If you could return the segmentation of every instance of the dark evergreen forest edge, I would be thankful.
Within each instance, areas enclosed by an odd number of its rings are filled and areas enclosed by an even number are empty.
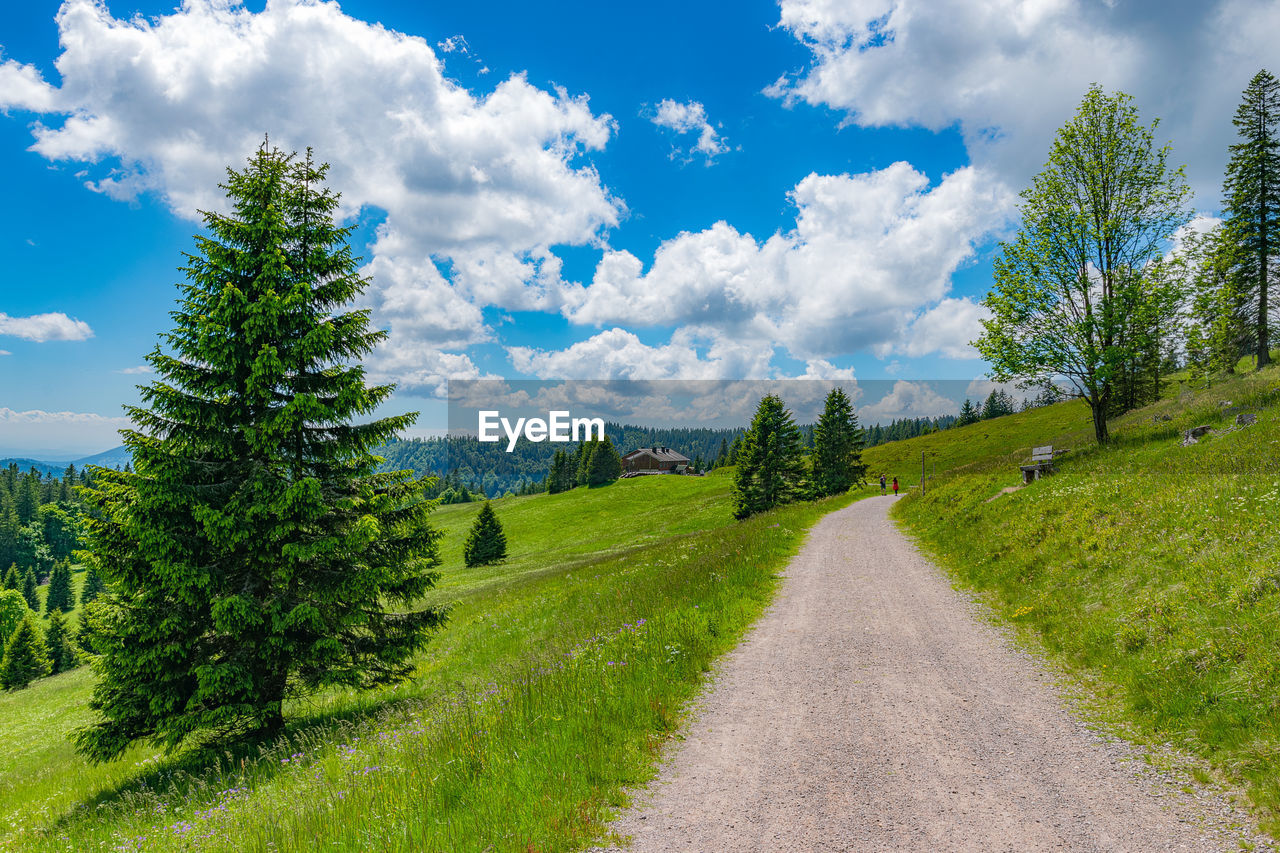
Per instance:
[[[521,437],[514,450],[508,454],[505,443],[482,443],[471,436],[395,439],[374,451],[385,460],[380,471],[411,470],[418,476],[438,477],[438,482],[428,491],[437,498],[450,489],[459,494],[461,486],[476,498],[545,491],[545,482],[555,450],[567,448],[563,444],[533,443]],[[746,427],[717,429],[703,428],[660,428],[605,422],[606,434],[622,454],[651,445],[669,447],[689,457],[700,472],[731,464]],[[888,425],[876,424],[864,428],[865,448],[910,438],[1063,400],[1062,395],[1054,390],[1017,403],[1005,392],[993,391],[980,406],[967,402],[960,415],[894,419]],[[27,473],[33,470],[54,481],[67,465],[25,458],[0,458],[0,468]],[[91,464],[120,470],[130,462],[127,448],[121,447],[72,463],[76,469]],[[801,425],[805,448],[813,447],[813,425]]]

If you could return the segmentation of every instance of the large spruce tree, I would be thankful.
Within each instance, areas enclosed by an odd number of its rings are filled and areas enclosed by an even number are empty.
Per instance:
[[[751,424],[744,436],[737,458],[734,480],[735,517],[740,519],[794,500],[802,490],[803,470],[803,442],[801,433],[781,399],[775,395],[766,395],[760,402]]]
[[[1280,80],[1264,69],[1253,77],[1247,87],[1233,119],[1241,140],[1231,146],[1224,187],[1224,219],[1229,238],[1241,251],[1240,279],[1254,303],[1254,341],[1258,368],[1270,363],[1269,308],[1271,293],[1280,277],[1280,186]]]
[[[434,584],[439,535],[428,526],[423,485],[407,472],[376,473],[375,449],[413,422],[412,413],[359,423],[392,393],[392,385],[367,386],[359,361],[386,333],[369,329],[368,312],[343,309],[365,286],[346,241],[350,231],[332,221],[339,197],[322,185],[327,168],[262,145],[242,171],[228,169],[229,213],[204,213],[206,233],[189,256],[173,329],[147,358],[159,378],[141,389],[144,405],[127,409],[138,429],[122,431],[133,460],[133,472],[94,468],[88,553],[109,588],[93,606],[98,679],[91,703],[101,719],[77,734],[78,749],[93,760],[111,760],[140,738],[166,746],[272,735],[283,727],[283,701],[331,685],[360,688],[402,679],[412,671],[411,659],[443,614],[413,605]]]
[[[814,428],[814,449],[812,455],[812,483],[814,495],[819,497],[845,493],[853,484],[864,482],[867,466],[860,461],[864,438],[849,398],[842,388],[836,387],[831,390],[826,398],[823,412]]]

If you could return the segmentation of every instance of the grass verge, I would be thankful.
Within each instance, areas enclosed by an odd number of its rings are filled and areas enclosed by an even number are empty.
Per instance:
[[[1176,395],[1123,418],[1109,447],[1079,446],[1059,463],[1060,473],[1004,495],[1001,490],[1021,483],[1015,459],[989,455],[935,480],[926,495],[911,494],[894,511],[930,552],[964,584],[985,593],[997,613],[1037,638],[1052,659],[1084,678],[1139,736],[1196,753],[1247,791],[1267,832],[1280,832],[1280,466],[1280,371],[1267,370],[1194,394]],[[1182,447],[1182,430],[1201,424],[1215,427],[1199,444]],[[1255,414],[1256,424],[1236,427],[1237,413]]]

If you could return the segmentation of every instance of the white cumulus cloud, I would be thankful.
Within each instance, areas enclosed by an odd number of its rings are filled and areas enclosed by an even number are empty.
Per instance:
[[[170,15],[119,20],[96,0],[66,0],[57,15],[62,51],[56,61],[61,85],[47,84],[33,67],[10,60],[0,66],[0,108],[52,113],[57,121],[36,123],[33,149],[51,160],[90,164],[88,187],[119,199],[155,192],[181,217],[196,218],[198,209],[221,209],[225,203],[217,186],[228,164],[240,165],[269,132],[272,143],[288,150],[313,146],[318,157],[333,164],[328,182],[342,191],[345,217],[367,206],[386,213],[372,250],[370,303],[381,308],[374,321],[391,328],[391,339],[374,356],[388,364],[405,360],[396,349],[459,346],[489,337],[471,296],[461,297],[433,266],[436,259],[455,261],[469,269],[520,269],[540,266],[549,245],[590,243],[618,222],[623,209],[581,154],[603,148],[615,129],[610,116],[593,114],[585,96],[541,89],[514,74],[480,97],[447,78],[436,50],[424,40],[346,16],[336,3],[275,0],[255,14],[235,0],[188,0]],[[398,306],[439,307],[440,317],[421,319],[397,310]],[[465,42],[445,40],[439,50],[463,55]],[[508,291],[521,285],[517,275],[502,280]],[[458,359],[441,358],[441,368]]]
[[[954,415],[959,413],[959,403],[942,395],[925,383],[898,380],[894,384],[892,390],[873,404],[859,407],[858,416],[863,426],[878,423],[887,424],[893,420],[905,418],[934,417],[941,415]]]
[[[957,359],[976,359],[980,356],[971,343],[979,338],[984,330],[980,321],[990,316],[990,311],[980,304],[967,297],[945,299],[922,313],[912,321],[905,351],[908,356],[920,356],[936,352],[948,358]]]
[[[46,313],[22,317],[14,317],[0,312],[0,335],[12,336],[36,342],[55,341],[78,341],[85,340],[93,336],[93,331],[87,322],[72,318],[61,312]]]
[[[879,171],[855,175],[808,175],[790,194],[797,211],[795,228],[760,241],[722,221],[703,231],[681,234],[659,246],[647,271],[640,260],[627,251],[607,252],[588,287],[567,287],[564,312],[574,323],[646,325],[694,324],[738,341],[774,341],[805,362],[869,348],[883,355],[902,345],[918,312],[938,305],[948,294],[952,274],[973,255],[975,246],[1003,227],[1013,208],[1012,196],[972,167],[961,168],[935,185],[908,164],[900,162]],[[941,318],[958,305],[972,316],[973,304],[954,299],[922,319],[926,326],[942,326]],[[957,332],[935,347],[952,356],[969,357]]]
[[[729,151],[727,143],[718,130],[709,121],[703,104],[696,101],[680,102],[670,99],[664,99],[659,104],[651,118],[653,124],[673,131],[679,135],[694,133],[698,136],[687,152],[680,149],[673,150],[672,158],[679,156],[691,156],[694,152],[703,155],[709,164],[716,156]]]
[[[1280,32],[1280,4],[1265,0],[1175,0],[1158,5],[1069,0],[781,0],[779,23],[812,50],[812,64],[798,74],[781,77],[767,92],[784,99],[831,107],[846,113],[846,121],[864,127],[917,126],[939,131],[958,125],[975,164],[989,167],[1019,186],[1043,164],[1053,132],[1070,117],[1091,82],[1132,94],[1145,120],[1161,117],[1160,140],[1173,139],[1175,161],[1187,163],[1202,207],[1216,208],[1227,145],[1235,139],[1230,119],[1245,85],[1257,70],[1273,61],[1276,34]]]

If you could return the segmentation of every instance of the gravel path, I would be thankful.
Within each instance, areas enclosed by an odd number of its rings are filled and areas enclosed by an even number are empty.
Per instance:
[[[824,517],[792,564],[776,601],[738,649],[726,656],[689,729],[655,783],[636,797],[638,805],[612,826],[636,851],[1029,851],[1050,850],[1203,851],[1240,850],[1239,839],[1259,840],[1253,831],[1233,826],[1225,799],[1201,793],[1182,794],[1132,758],[1126,746],[1105,741],[1071,717],[1045,669],[980,618],[972,604],[887,520],[892,498],[871,498]]]

